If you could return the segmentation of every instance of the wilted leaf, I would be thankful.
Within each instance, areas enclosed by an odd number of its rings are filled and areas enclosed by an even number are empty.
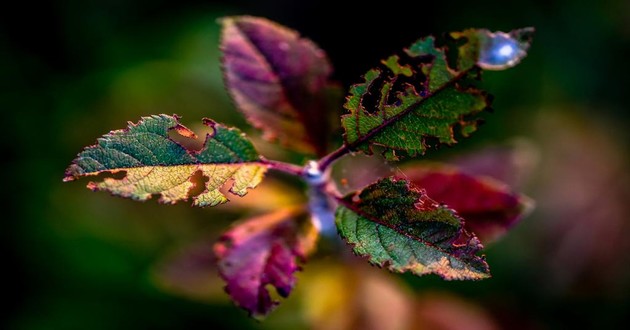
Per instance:
[[[533,202],[525,196],[512,192],[506,185],[487,177],[469,175],[452,166],[436,164],[416,164],[402,168],[407,180],[426,191],[431,198],[440,203],[445,204],[456,211],[465,221],[465,227],[468,231],[472,232],[485,244],[498,238],[530,211],[533,206]]]
[[[342,125],[345,130],[344,136],[347,147],[371,154],[373,145],[384,147],[386,157],[393,161],[401,155],[415,156],[425,152],[429,140],[437,144],[456,144],[455,131],[465,137],[477,129],[476,114],[489,107],[490,100],[486,93],[473,86],[480,76],[480,67],[486,69],[504,69],[515,65],[524,57],[529,46],[529,36],[534,29],[513,30],[510,34],[471,29],[458,33],[452,33],[443,40],[436,41],[433,36],[419,40],[399,55],[394,55],[382,61],[380,66],[367,72],[364,76],[365,82],[351,86],[345,107],[350,112],[342,117]]]
[[[341,236],[349,243],[353,245],[353,249],[356,254],[367,257],[371,263],[395,272],[411,272],[417,275],[434,273],[448,280],[481,279],[490,277],[488,266],[483,258],[475,254],[483,248],[479,240],[464,229],[462,220],[454,212],[430,199],[425,192],[411,187],[407,181],[385,178],[359,191],[349,194],[339,200],[340,204],[336,216],[337,225]]]
[[[290,293],[296,282],[294,274],[299,269],[298,260],[305,261],[306,256],[313,250],[317,236],[317,232],[308,219],[308,214],[303,208],[297,209],[286,209],[250,219],[236,226],[222,236],[221,240],[214,246],[215,253],[219,261],[218,266],[220,274],[226,282],[226,291],[239,306],[245,309],[254,317],[262,317],[269,313],[279,302],[273,300],[267,288],[268,284],[274,287],[279,295],[286,298]]]
[[[179,123],[178,116],[155,115],[150,117],[144,117],[136,124],[130,123],[127,129],[113,131],[98,139],[97,144],[84,149],[66,170],[64,181],[69,181],[85,176],[91,176],[106,172],[112,173],[125,172],[124,178],[106,178],[101,182],[90,182],[87,187],[93,190],[104,190],[116,195],[142,201],[149,199],[154,194],[161,195],[159,201],[163,203],[173,203],[192,197],[194,206],[212,206],[229,201],[219,190],[230,178],[234,180],[229,189],[231,193],[241,196],[246,194],[248,188],[255,188],[261,181],[268,167],[260,162],[260,157],[252,145],[238,129],[227,127],[204,118],[204,124],[213,128],[213,134],[207,134],[203,148],[198,151],[192,151],[183,147],[169,137],[169,131],[174,130],[179,134],[191,138],[196,137],[194,133]],[[201,183],[206,189],[194,189]]]
[[[300,37],[297,32],[265,19],[245,16],[223,18],[223,29],[221,46],[224,76],[228,90],[236,105],[253,125],[262,130],[267,139],[276,140],[299,151],[322,155],[326,152],[330,131],[328,114],[340,99],[339,87],[328,80],[332,69],[325,53],[310,40]]]

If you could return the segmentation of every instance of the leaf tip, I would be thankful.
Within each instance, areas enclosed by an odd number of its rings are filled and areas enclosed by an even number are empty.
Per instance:
[[[64,182],[68,182],[73,181],[79,178],[83,173],[83,172],[82,168],[73,161],[73,163],[66,169],[64,173],[64,178],[61,180]]]
[[[77,179],[73,176],[65,176],[62,180],[62,182],[68,182],[76,180]]]
[[[205,117],[202,120],[203,125],[213,128],[218,124],[217,122],[209,118]]]

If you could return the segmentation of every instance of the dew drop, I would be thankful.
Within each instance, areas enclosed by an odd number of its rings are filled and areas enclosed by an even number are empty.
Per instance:
[[[482,68],[488,70],[503,70],[514,66],[520,62],[527,54],[527,50],[529,47],[529,40],[526,40],[533,29],[523,29],[521,30],[516,30],[510,33],[498,32],[492,32],[485,30],[479,30],[480,47],[479,58],[477,64]]]

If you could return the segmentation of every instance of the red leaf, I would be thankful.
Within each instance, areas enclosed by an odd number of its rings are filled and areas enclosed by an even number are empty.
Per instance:
[[[254,126],[262,130],[266,139],[274,141],[278,140],[285,145],[299,151],[321,155],[325,154],[331,131],[328,111],[334,106],[341,107],[341,93],[338,86],[329,80],[332,69],[324,51],[308,39],[300,37],[297,32],[266,19],[246,16],[227,17],[222,20],[223,28],[221,45],[224,76],[227,88],[237,107]]]
[[[262,317],[268,314],[278,303],[272,299],[267,288],[268,284],[274,287],[280,296],[287,297],[296,283],[295,272],[299,270],[298,259],[302,262],[313,248],[317,236],[317,232],[308,219],[308,215],[303,208],[297,209],[287,209],[246,220],[225,233],[215,245],[214,250],[219,261],[218,266],[220,275],[227,282],[226,291],[238,305],[246,310],[254,317]]]
[[[497,239],[531,210],[533,202],[527,197],[513,192],[504,184],[487,177],[471,175],[451,166],[433,164],[431,165],[422,165],[408,166],[404,171],[408,180],[412,182],[417,186],[426,190],[427,194],[433,199],[448,206],[456,211],[465,221],[464,227],[475,233],[484,244]]]

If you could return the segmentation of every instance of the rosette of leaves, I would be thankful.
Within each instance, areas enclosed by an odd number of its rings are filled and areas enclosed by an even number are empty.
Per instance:
[[[260,155],[248,137],[239,130],[207,119],[202,121],[210,130],[201,149],[189,149],[175,139],[197,139],[196,134],[181,124],[178,115],[153,115],[102,136],[95,144],[84,149],[66,170],[64,181],[93,176],[101,181],[88,183],[89,188],[140,201],[159,195],[158,202],[170,204],[186,200],[199,207],[214,206],[228,202],[231,196],[241,197],[259,185],[268,170],[282,171],[303,178],[307,184],[309,201],[303,205],[285,205],[237,223],[215,243],[212,257],[232,299],[254,317],[266,316],[277,304],[268,289],[274,288],[281,297],[288,297],[296,282],[295,273],[315,249],[317,237],[322,228],[335,222],[340,236],[350,244],[355,253],[392,272],[409,272],[417,275],[436,274],[447,280],[476,280],[490,277],[489,267],[480,253],[484,239],[495,239],[518,221],[530,203],[526,198],[495,182],[465,173],[457,168],[411,166],[407,179],[387,177],[342,197],[329,175],[331,164],[353,151],[371,155],[377,148],[390,160],[420,156],[431,146],[451,145],[476,131],[479,113],[490,107],[490,96],[478,88],[482,69],[500,70],[514,66],[527,54],[532,28],[504,33],[478,29],[422,38],[400,52],[385,59],[363,76],[363,81],[350,87],[344,106],[346,112],[340,119],[345,143],[331,153],[329,139],[333,131],[328,117],[342,105],[339,85],[331,80],[332,66],[325,53],[314,43],[288,28],[262,18],[239,16],[222,19],[223,30],[221,44],[223,70],[226,87],[236,107],[264,138],[300,153],[322,157],[302,166],[268,159]]]

